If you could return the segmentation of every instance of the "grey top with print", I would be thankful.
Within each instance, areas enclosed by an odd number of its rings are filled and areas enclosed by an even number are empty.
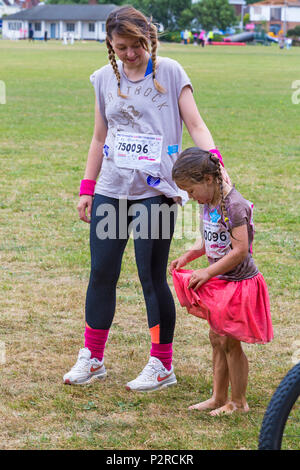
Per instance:
[[[181,196],[183,204],[188,200],[187,193],[178,188],[171,176],[172,168],[181,150],[182,136],[182,119],[180,115],[178,102],[182,89],[186,86],[193,87],[185,71],[175,60],[167,58],[158,58],[158,63],[156,77],[158,81],[165,89],[167,93],[161,94],[154,87],[152,73],[135,82],[129,80],[124,72],[122,61],[117,62],[121,77],[121,90],[128,98],[120,98],[117,93],[117,81],[111,65],[107,65],[96,71],[91,75],[90,79],[95,89],[96,97],[100,112],[108,129],[104,149],[104,155],[101,171],[95,189],[96,193],[115,198],[140,199],[163,194],[169,198]],[[136,132],[143,134],[153,134],[163,136],[163,146],[159,179],[139,170],[133,170],[116,166],[114,159],[114,141],[117,131]]]
[[[254,235],[253,212],[253,207],[252,203],[242,197],[242,195],[233,187],[225,198],[225,206],[228,216],[231,229],[246,224],[248,233],[248,253],[245,259],[232,270],[222,275],[219,275],[218,278],[230,281],[238,281],[251,278],[257,275],[259,272],[255,264],[251,254]],[[223,214],[219,222],[223,226],[223,230],[226,230],[226,226],[224,220]],[[217,259],[208,258],[209,263],[212,264],[218,261]],[[216,210],[221,213],[219,205]],[[208,206],[204,204],[204,212]]]

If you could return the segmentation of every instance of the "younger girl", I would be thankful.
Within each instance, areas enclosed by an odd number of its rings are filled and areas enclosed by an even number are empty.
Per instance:
[[[208,152],[195,147],[188,149],[181,153],[172,170],[173,179],[180,188],[188,192],[189,197],[203,204],[203,246],[198,241],[192,249],[170,263],[170,271],[173,275],[174,286],[181,305],[186,307],[189,313],[207,320],[210,326],[209,336],[213,351],[213,394],[211,398],[190,407],[190,409],[204,410],[211,409],[211,415],[215,416],[224,413],[229,414],[236,410],[247,412],[249,408],[245,398],[248,374],[248,362],[241,346],[241,341],[249,343],[265,343],[271,341],[273,336],[268,293],[264,278],[257,268],[251,255],[254,230],[252,215],[253,205],[242,197],[236,189],[228,185],[222,178],[220,160]],[[208,257],[209,267],[193,271],[180,269],[188,263],[204,254]],[[231,384],[231,400],[227,399],[229,383]]]

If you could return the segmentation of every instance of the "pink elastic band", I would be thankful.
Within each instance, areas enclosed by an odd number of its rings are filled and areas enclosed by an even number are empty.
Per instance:
[[[215,149],[210,149],[209,152],[214,153],[216,154],[220,161],[220,162],[224,168],[224,165],[222,157],[220,152],[217,148]]]
[[[83,179],[82,181],[81,179],[80,190],[79,195],[94,195],[94,191],[96,183],[96,181],[88,179]]]

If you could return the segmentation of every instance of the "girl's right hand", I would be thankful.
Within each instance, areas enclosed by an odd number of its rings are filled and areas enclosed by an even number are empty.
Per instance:
[[[168,269],[170,275],[171,274],[172,276],[172,272],[175,270],[177,270],[183,267],[187,264],[187,262],[185,254],[176,259],[171,262]]]
[[[92,208],[93,196],[87,195],[82,195],[77,206],[77,208],[80,220],[81,220],[87,223],[90,223],[91,213]]]

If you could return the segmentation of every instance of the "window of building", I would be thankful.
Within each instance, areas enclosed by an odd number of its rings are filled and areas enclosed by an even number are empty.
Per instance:
[[[95,23],[89,23],[89,32],[95,32]]]
[[[35,31],[41,31],[41,23],[39,22],[40,23],[35,23],[34,26]]]
[[[17,31],[21,29],[22,27],[22,23],[20,22],[9,22],[8,25],[8,29],[11,30]]]
[[[270,19],[271,21],[278,20],[280,21],[281,19],[281,8],[277,8],[279,7],[275,8],[271,8],[270,11]]]
[[[75,30],[75,24],[73,23],[67,23],[66,26],[67,32],[74,32]]]
[[[105,23],[102,23],[102,32],[105,32],[106,30]]]

